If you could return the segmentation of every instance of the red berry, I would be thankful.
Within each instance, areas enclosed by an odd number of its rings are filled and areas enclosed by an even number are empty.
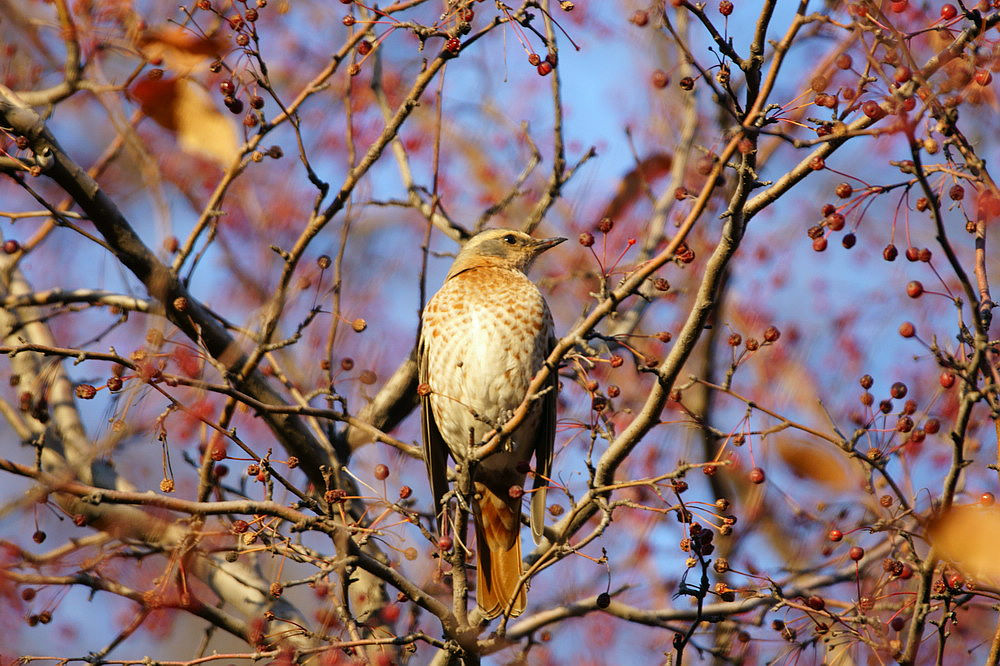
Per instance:
[[[898,615],[890,620],[890,625],[893,630],[898,632],[902,630],[905,626],[906,622],[905,618]]]
[[[992,506],[995,502],[995,497],[993,493],[989,492],[985,492],[980,495],[979,499],[979,503],[984,506]]]
[[[654,71],[651,77],[651,82],[654,87],[661,89],[666,87],[669,83],[669,76],[662,70],[659,69]]]
[[[988,70],[983,69],[976,72],[974,78],[976,82],[979,86],[984,87],[990,85],[992,81],[992,73]]]
[[[583,232],[578,236],[578,241],[582,246],[586,247],[590,247],[594,245],[595,239],[593,235],[589,232]]]
[[[450,551],[453,546],[453,541],[452,537],[448,536],[443,536],[438,539],[438,548],[442,551]]]
[[[859,381],[861,387],[866,390],[870,389],[873,385],[873,379],[870,375],[866,374],[861,377]]]
[[[728,0],[721,0],[719,4],[718,10],[720,14],[727,17],[731,15],[734,9],[734,5],[732,1]]]
[[[915,329],[914,325],[910,322],[905,322],[899,326],[899,333],[902,337],[907,338],[912,338],[915,334]]]
[[[853,546],[849,551],[849,558],[857,562],[863,558],[865,553],[864,549],[858,546]]]
[[[400,488],[399,493],[399,499],[406,499],[410,497],[412,493],[412,489],[408,486],[405,485]]]
[[[965,191],[963,187],[959,184],[954,184],[949,190],[949,196],[952,200],[957,201],[964,199]]]
[[[459,39],[454,37],[449,39],[445,43],[445,50],[453,54],[458,53],[461,47],[461,43]]]
[[[390,625],[396,622],[399,618],[401,614],[400,606],[397,604],[389,604],[382,607],[380,613],[382,621]]]
[[[862,106],[862,112],[868,117],[874,120],[879,119],[885,115],[885,113],[879,104],[872,100],[868,100]]]
[[[836,196],[843,199],[850,197],[853,192],[852,186],[848,183],[844,182],[837,185],[835,190]]]
[[[909,297],[913,298],[917,298],[921,296],[923,292],[923,287],[921,282],[913,280],[909,282],[906,287],[906,292]]]
[[[908,0],[897,0],[891,3],[890,8],[894,13],[901,13],[905,11],[908,7]]]
[[[749,479],[751,483],[756,484],[761,484],[765,482],[766,478],[763,468],[755,467],[750,471],[749,475]]]
[[[813,240],[812,245],[813,250],[817,252],[824,252],[827,248],[828,242],[825,237],[819,237]]]
[[[928,434],[936,434],[940,429],[940,424],[939,420],[935,418],[931,418],[926,421],[924,425],[923,430]]]
[[[358,44],[356,48],[358,53],[363,56],[367,55],[371,52],[373,47],[372,43],[368,40],[361,40]]]
[[[903,66],[896,69],[893,77],[896,83],[902,84],[908,82],[912,77],[912,71],[907,67]]]
[[[902,382],[894,382],[890,389],[891,396],[895,399],[901,399],[906,396],[908,390],[906,385]]]
[[[883,257],[885,260],[890,262],[895,261],[898,255],[898,250],[894,245],[890,243],[884,248],[883,253]]]
[[[3,252],[6,254],[11,255],[16,253],[20,250],[20,246],[19,242],[13,239],[8,239],[3,242]]]
[[[536,68],[539,75],[544,76],[548,75],[553,69],[551,64],[546,61],[542,61]]]
[[[383,464],[379,464],[375,466],[374,472],[375,478],[379,480],[385,480],[389,475],[389,469],[387,465]]]
[[[809,597],[807,601],[807,605],[812,609],[818,611],[822,611],[825,607],[825,601],[823,598],[815,595]]]
[[[649,20],[649,15],[647,11],[643,10],[637,10],[630,16],[629,21],[638,27],[643,27],[647,25]]]
[[[528,57],[529,64],[537,67],[541,62],[540,56],[536,53],[530,53]]]
[[[842,540],[843,536],[842,531],[835,529],[829,531],[828,535],[828,539],[833,542],[838,542]]]
[[[956,378],[955,374],[948,371],[943,371],[939,377],[939,383],[943,388],[948,389],[954,385]]]
[[[953,19],[957,16],[958,12],[957,8],[952,4],[948,3],[941,6],[940,13],[941,19],[947,21]]]
[[[914,247],[908,247],[905,252],[905,256],[908,261],[915,262],[919,260],[919,250]]]
[[[230,96],[234,95],[236,89],[235,85],[232,81],[228,80],[223,80],[219,85],[220,92],[225,96]]]

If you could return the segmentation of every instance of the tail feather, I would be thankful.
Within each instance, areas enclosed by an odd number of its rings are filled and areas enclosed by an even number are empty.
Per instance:
[[[477,537],[478,566],[477,577],[477,605],[489,620],[509,610],[510,616],[515,617],[522,613],[526,605],[526,591],[523,585],[518,590],[518,583],[522,574],[520,534],[520,502],[514,503],[506,501],[478,482],[476,488],[479,498],[475,521]]]

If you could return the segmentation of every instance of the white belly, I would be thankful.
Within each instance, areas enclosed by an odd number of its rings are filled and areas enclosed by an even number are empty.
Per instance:
[[[525,278],[503,287],[480,284],[474,290],[458,282],[462,276],[457,276],[443,287],[427,306],[424,316],[424,352],[427,356],[427,382],[431,388],[430,403],[439,431],[453,453],[460,457],[471,441],[477,443],[492,429],[503,424],[524,398],[531,379],[543,363],[551,330],[551,320],[541,295],[532,283]],[[518,454],[534,444],[532,440],[538,424],[538,402],[529,416],[512,436],[507,450],[513,450],[515,461],[528,456]],[[496,456],[483,462],[485,467],[511,464],[510,456]],[[428,335],[427,330],[437,331],[438,335]]]

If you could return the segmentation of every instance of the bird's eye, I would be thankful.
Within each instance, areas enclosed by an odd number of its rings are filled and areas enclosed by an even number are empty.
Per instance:
[[[512,245],[516,243],[516,237],[512,234],[508,234],[504,236],[502,240],[507,243]]]

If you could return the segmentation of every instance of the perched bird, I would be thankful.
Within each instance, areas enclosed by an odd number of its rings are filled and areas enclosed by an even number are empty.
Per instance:
[[[457,256],[440,290],[430,300],[424,309],[418,353],[419,380],[424,387],[422,401],[423,449],[438,518],[443,521],[442,498],[447,490],[447,454],[462,463],[470,446],[477,446],[488,432],[506,422],[525,397],[529,385],[555,344],[552,317],[542,294],[524,274],[541,253],[566,240],[562,238],[538,239],[517,231],[491,228],[471,238]],[[551,372],[545,393],[532,403],[531,411],[505,444],[473,467],[474,498],[471,502],[477,541],[477,604],[488,619],[508,611],[513,617],[523,612],[526,601],[524,586],[517,585],[522,574],[520,537],[521,491],[529,461],[534,454],[536,474],[532,494],[530,523],[536,543],[541,537],[544,523],[546,478],[550,470],[555,430],[557,375]]]

